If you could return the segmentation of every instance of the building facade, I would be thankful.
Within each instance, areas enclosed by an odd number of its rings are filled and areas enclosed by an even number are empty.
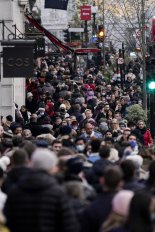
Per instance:
[[[25,78],[13,78],[15,77],[8,78],[4,78],[3,75],[3,60],[1,55],[0,59],[1,64],[0,67],[0,115],[1,115],[5,116],[9,114],[14,115],[15,111],[15,102],[19,107],[24,104],[25,104]],[[24,33],[24,22],[25,20],[24,15],[25,7],[28,6],[28,0],[20,0],[16,1],[8,0],[0,0],[0,31],[2,32],[0,35],[0,40],[4,40],[6,41],[13,38],[14,29],[13,25],[16,25],[20,32]],[[1,50],[1,54],[3,50],[1,46],[0,48]],[[17,38],[19,33],[19,32],[17,32]]]
[[[68,28],[68,16],[67,11],[63,10],[49,9],[45,9],[44,6],[44,1],[38,0],[36,3],[36,5],[40,8],[41,14],[41,22],[44,27],[61,40],[63,40],[63,30]]]

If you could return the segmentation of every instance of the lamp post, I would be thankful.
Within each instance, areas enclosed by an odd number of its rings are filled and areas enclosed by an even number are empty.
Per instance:
[[[104,70],[103,71],[104,73],[105,67],[105,35],[104,37],[102,50],[103,54],[103,64]],[[102,0],[103,8],[103,13],[102,11],[103,15],[103,19],[102,17],[103,23],[102,21],[104,31],[105,33],[105,14],[104,16],[105,10],[105,5],[103,4],[105,4],[104,0]]]
[[[145,33],[145,0],[141,0],[141,22],[142,30],[141,28],[142,36],[141,40],[142,44],[142,64],[143,80],[143,108],[146,112],[147,110],[147,101],[146,86],[146,59],[145,61],[146,57],[146,48]]]
[[[95,7],[95,0],[92,7],[91,6],[91,11],[93,16],[92,29],[92,37],[96,35],[96,14],[98,9],[96,5]]]

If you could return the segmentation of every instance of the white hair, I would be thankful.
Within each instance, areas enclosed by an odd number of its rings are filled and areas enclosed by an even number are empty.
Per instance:
[[[58,158],[57,158],[56,154],[48,149],[43,148],[40,148],[36,149],[32,155],[31,162],[31,163],[32,168],[36,169],[40,169],[43,170],[48,171],[52,169],[56,166],[58,162]]]

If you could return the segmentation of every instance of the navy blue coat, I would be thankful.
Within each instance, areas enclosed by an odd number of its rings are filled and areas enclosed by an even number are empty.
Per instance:
[[[103,192],[102,194],[98,196],[96,200],[86,208],[86,209],[83,213],[81,221],[82,221],[82,232],[98,232],[103,222],[106,220],[110,213],[112,208],[112,201],[113,197],[115,194],[115,192]]]

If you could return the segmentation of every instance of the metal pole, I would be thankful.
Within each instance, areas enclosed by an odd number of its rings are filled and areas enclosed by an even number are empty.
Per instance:
[[[123,90],[124,85],[123,74],[122,64],[119,65],[120,69],[121,83],[121,89]],[[119,58],[122,58],[122,51],[123,50],[119,49]]]
[[[92,38],[96,33],[96,13],[94,13],[96,12],[92,13],[93,17],[92,30]],[[95,2],[94,0],[93,5],[95,8]]]
[[[87,49],[88,43],[88,33],[87,24],[87,20],[85,20],[85,45]]]
[[[125,53],[124,42],[122,42],[122,57],[124,60],[123,65],[122,63],[123,75],[123,86],[125,83]]]
[[[143,108],[146,112],[147,110],[147,100],[146,85],[146,62],[145,58],[146,52],[145,34],[145,29],[144,31],[145,23],[145,0],[141,0],[141,6],[142,10],[141,14],[142,13],[141,17],[142,22],[141,26],[142,24],[142,31],[141,29],[142,33],[142,63],[143,79]]]
[[[16,25],[17,24],[14,25],[15,29],[15,40],[17,36],[16,29],[17,31]]]
[[[95,26],[96,22],[96,13],[91,14],[93,15],[93,19],[92,30],[92,37],[96,34],[96,30]]]
[[[105,37],[104,35],[103,46],[103,50],[102,48],[103,54],[103,66],[105,71]],[[104,11],[105,13],[105,8],[104,4],[105,4],[104,0],[102,0],[103,8],[103,20],[102,24],[103,22],[103,27],[105,33],[105,18]]]
[[[155,118],[155,92],[154,92],[150,94],[150,126],[149,124],[151,132],[151,133],[154,139],[155,137],[155,122],[154,124]]]

